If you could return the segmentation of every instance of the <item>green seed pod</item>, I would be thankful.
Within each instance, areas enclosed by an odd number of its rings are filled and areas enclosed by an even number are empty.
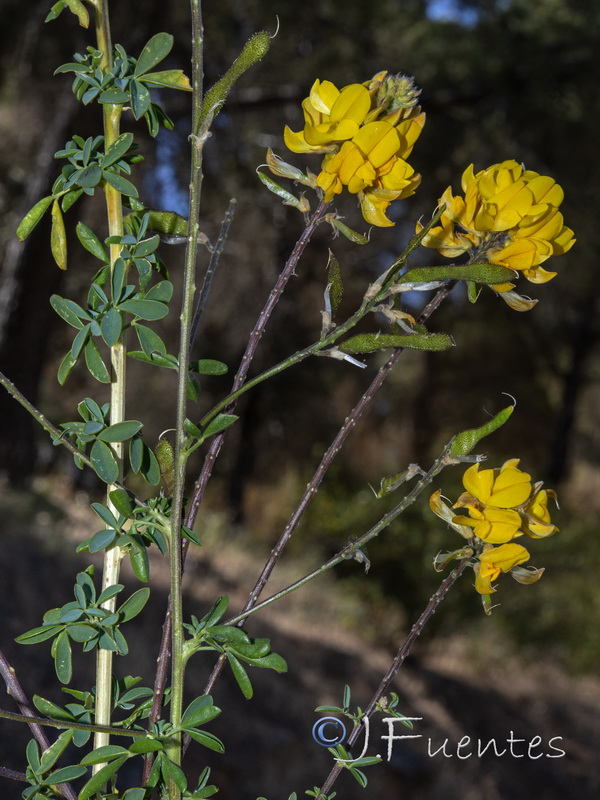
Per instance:
[[[208,128],[223,105],[232,87],[245,71],[264,57],[269,50],[271,37],[267,32],[262,31],[253,35],[245,45],[241,53],[226,73],[206,94],[203,101],[201,112],[201,121],[200,128],[204,127],[208,120]]]
[[[171,443],[166,439],[160,439],[156,447],[154,452],[157,459],[164,487],[164,492],[167,497],[172,497],[175,479],[174,470],[174,449]]]
[[[515,407],[516,406],[512,405],[502,410],[488,422],[484,425],[478,428],[464,431],[455,436],[450,447],[449,454],[452,457],[456,457],[465,456],[469,454],[481,439],[493,432],[503,425],[510,417]]]
[[[339,345],[339,350],[345,353],[360,354],[374,352],[388,348],[406,348],[430,351],[439,351],[447,349],[453,345],[451,338],[445,334],[440,333],[422,334],[418,333],[411,335],[375,334],[362,334],[352,337]]]
[[[435,281],[436,280],[461,280],[490,285],[504,283],[514,279],[515,275],[514,271],[500,265],[484,263],[452,266],[428,267],[411,269],[398,280],[398,284]]]

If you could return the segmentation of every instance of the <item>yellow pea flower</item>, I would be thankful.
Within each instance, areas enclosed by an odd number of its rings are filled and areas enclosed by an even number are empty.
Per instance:
[[[556,496],[554,492],[539,488],[534,494],[525,509],[524,514],[525,523],[523,527],[524,532],[533,538],[544,538],[553,534],[559,530],[556,525],[552,524],[548,507],[548,502],[551,496],[556,502]],[[541,483],[537,485],[541,488]]]
[[[486,548],[479,556],[475,569],[476,580],[475,587],[480,594],[490,594],[496,591],[492,586],[492,581],[496,580],[500,574],[508,571],[527,560],[529,556],[528,551],[521,545],[510,543],[495,547]]]
[[[500,469],[479,469],[479,463],[473,464],[465,473],[463,477],[463,484],[469,495],[482,504],[504,509],[515,508],[523,504],[531,494],[531,479],[528,474],[518,469],[519,459],[510,459],[504,463]],[[456,505],[462,505],[459,498]]]
[[[293,132],[287,125],[284,131],[284,140],[287,147],[295,153],[324,152],[334,149],[336,144],[349,139],[356,134],[371,108],[371,97],[367,89],[362,84],[351,84],[339,91],[331,81],[321,81],[317,79],[313,85],[309,97],[302,102],[305,124],[303,131]]]
[[[515,510],[487,506],[481,509],[474,505],[467,505],[469,516],[461,515],[453,517],[453,524],[472,527],[474,535],[483,541],[494,544],[505,543],[520,535],[521,517]]]

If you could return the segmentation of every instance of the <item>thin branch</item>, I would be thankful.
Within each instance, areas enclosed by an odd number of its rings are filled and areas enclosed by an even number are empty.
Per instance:
[[[27,723],[33,736],[42,750],[46,750],[51,744],[39,722],[33,721],[37,719],[34,711],[21,685],[16,676],[15,670],[11,667],[4,654],[0,650],[0,672],[6,684],[7,692],[14,700],[21,713],[22,720]],[[77,794],[70,785],[61,783],[61,791],[66,800],[76,800]],[[14,777],[9,774],[5,777]],[[21,777],[13,779],[21,780]]]
[[[26,723],[31,726],[31,724],[47,726],[65,730],[81,730],[120,736],[126,736],[132,738],[144,738],[148,735],[144,730],[125,729],[109,726],[90,724],[79,722],[71,722],[61,721],[24,714],[17,714],[0,708],[0,717],[8,720]]]
[[[369,719],[377,709],[377,705],[384,696],[409,653],[414,643],[449,591],[468,565],[469,559],[462,559],[455,568],[442,582],[437,590],[430,599],[426,607],[412,627],[410,633],[403,642],[389,668],[371,699],[359,724],[355,726],[347,742],[347,748],[349,752],[358,739],[362,730],[365,719]],[[340,774],[345,767],[338,761],[322,786],[316,800],[323,800],[328,795]]]
[[[290,594],[337,565],[343,561],[352,557],[387,527],[413,503],[421,493],[446,466],[457,463],[455,459],[451,459],[448,454],[454,440],[452,439],[445,447],[432,466],[419,480],[412,490],[405,495],[403,499],[364,534],[351,541],[335,555],[319,567],[293,583],[252,607],[227,620],[224,624],[238,624],[252,614]],[[209,693],[209,687],[205,687],[205,693]]]
[[[208,267],[203,281],[197,306],[195,312],[191,328],[189,345],[191,350],[196,337],[198,328],[202,314],[206,305],[212,284],[213,279],[218,267],[221,255],[225,246],[229,231],[237,206],[237,200],[233,197],[224,216],[217,242],[211,254]]]
[[[0,766],[0,776],[5,778],[23,782],[29,781],[24,773],[19,772]],[[76,797],[76,795],[73,796]]]

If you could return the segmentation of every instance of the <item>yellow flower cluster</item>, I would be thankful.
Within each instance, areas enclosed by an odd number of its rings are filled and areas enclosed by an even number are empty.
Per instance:
[[[406,161],[424,125],[425,115],[417,104],[419,92],[414,86],[411,78],[381,72],[364,84],[351,84],[339,90],[329,81],[316,80],[303,104],[305,124],[302,131],[294,132],[286,126],[284,136],[286,146],[295,153],[326,153],[315,183],[323,191],[325,201],[329,202],[346,187],[350,193],[357,195],[365,221],[377,226],[393,226],[385,213],[391,201],[412,195],[422,179]]]
[[[510,459],[499,469],[480,469],[477,463],[466,470],[463,479],[464,492],[453,505],[453,509],[464,509],[467,513],[458,515],[442,502],[440,492],[436,492],[429,501],[432,510],[466,538],[472,540],[474,536],[478,552],[473,565],[476,577],[475,588],[481,595],[489,595],[495,591],[491,584],[503,572],[511,572],[513,578],[522,583],[532,583],[540,578],[543,570],[527,570],[517,566],[529,559],[529,554],[525,547],[512,541],[524,534],[532,538],[545,538],[559,530],[551,521],[548,506],[549,498],[555,498],[554,492],[542,489],[542,481],[532,484],[530,475],[519,469],[519,459]]]
[[[475,173],[471,164],[462,175],[463,197],[453,195],[449,186],[439,200],[446,206],[440,220],[440,224],[429,231],[423,241],[424,245],[436,249],[446,257],[454,258],[470,250],[472,261],[480,259],[518,271],[533,283],[545,283],[557,275],[540,266],[551,256],[565,253],[574,245],[573,231],[564,225],[563,217],[559,209],[564,196],[562,188],[551,178],[526,169],[514,160],[508,160]],[[513,291],[514,284],[507,283],[493,286],[514,309],[526,310],[532,306]],[[422,230],[420,223],[416,230]]]

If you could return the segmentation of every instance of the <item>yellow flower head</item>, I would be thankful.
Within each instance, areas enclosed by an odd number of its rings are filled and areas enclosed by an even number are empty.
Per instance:
[[[504,573],[529,559],[529,553],[522,545],[512,544],[503,544],[498,547],[487,548],[478,556],[478,560],[475,566],[475,572],[476,576],[475,587],[480,594],[488,595],[496,591],[492,586],[492,581],[496,580],[502,571]]]
[[[472,164],[464,171],[461,183],[464,197],[453,195],[450,186],[439,200],[446,206],[438,225],[432,228],[422,241],[424,245],[439,250],[444,256],[452,258],[470,251],[473,259],[484,259],[520,272],[531,283],[545,283],[557,275],[539,266],[550,257],[566,253],[574,243],[573,231],[564,225],[563,216],[558,210],[564,196],[562,188],[550,177],[540,175],[511,159],[475,173]],[[523,310],[532,307],[531,303],[519,303],[510,283],[493,286],[514,309]],[[423,230],[419,224],[416,231]]]
[[[461,495],[455,504],[455,508],[466,508],[469,516],[459,515],[454,518],[455,523],[471,527],[475,536],[484,541],[492,543],[505,543],[520,535],[521,517],[515,509],[523,505],[529,497],[532,489],[530,476],[518,469],[519,459],[510,459],[499,469],[479,469],[479,464],[472,465],[463,475],[463,485],[467,491]]]
[[[357,195],[363,215],[369,223],[380,226],[392,225],[385,212],[392,201],[413,194],[421,179],[406,161],[424,125],[425,117],[417,103],[419,91],[414,85],[412,79],[405,76],[391,76],[382,71],[365,84],[352,84],[339,90],[329,81],[315,81],[310,94],[303,102],[305,124],[303,131],[295,132],[286,127],[283,137],[288,148],[297,153],[315,152],[326,153],[316,183],[323,192],[325,201],[329,202],[345,188],[351,193]]]

